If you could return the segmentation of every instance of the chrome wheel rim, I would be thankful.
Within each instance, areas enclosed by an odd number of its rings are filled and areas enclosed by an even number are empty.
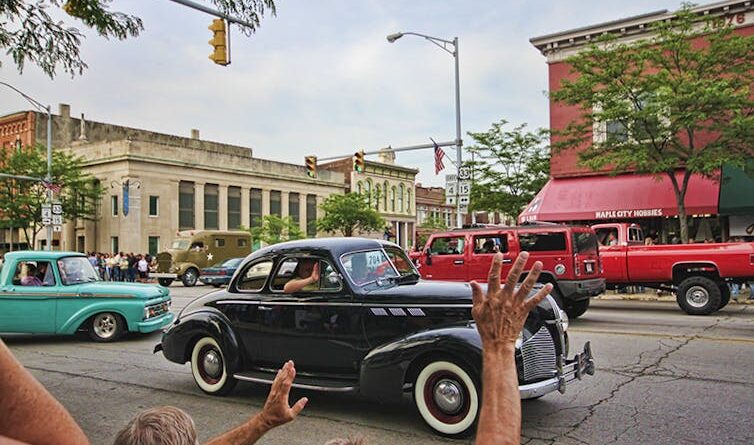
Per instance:
[[[99,337],[104,339],[112,337],[115,334],[117,326],[117,321],[114,315],[109,313],[101,314],[96,316],[93,322],[93,327],[95,334]]]
[[[433,391],[433,397],[436,404],[440,410],[447,414],[456,414],[463,405],[464,399],[463,392],[459,386],[458,382],[448,379],[443,379],[435,384]]]
[[[203,358],[203,369],[210,377],[215,378],[219,377],[222,370],[222,363],[219,355],[216,350],[211,350],[205,354]]]
[[[197,281],[197,277],[196,273],[192,270],[188,270],[190,271],[185,272],[186,281],[193,284],[194,283]]]
[[[699,286],[691,286],[686,293],[686,299],[689,305],[696,308],[701,308],[705,306],[709,303],[709,293],[705,287]]]

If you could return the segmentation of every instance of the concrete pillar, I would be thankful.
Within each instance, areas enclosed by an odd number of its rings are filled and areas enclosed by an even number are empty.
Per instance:
[[[241,225],[249,229],[250,225],[250,190],[248,187],[241,187]]]
[[[196,183],[195,186],[195,230],[204,230],[204,184]]]
[[[306,211],[307,207],[307,193],[299,193],[299,226],[303,233],[306,234],[307,226],[307,215]]]
[[[262,217],[263,217],[270,214],[270,189],[263,188],[262,191]]]
[[[228,230],[228,220],[227,216],[228,208],[228,186],[223,184],[218,186],[218,224],[219,230]]]
[[[179,180],[171,180],[169,185],[170,189],[170,193],[166,196],[160,198],[160,203],[161,207],[160,212],[160,218],[167,217],[171,220],[169,226],[171,230],[168,243],[172,240],[175,235],[174,231],[178,229],[179,225]],[[109,248],[109,235],[103,235],[103,240],[105,240],[104,236],[107,236],[105,245]],[[167,214],[163,213],[167,210]]]
[[[281,217],[285,218],[285,217],[289,216],[289,196],[290,192],[288,191],[281,191]]]

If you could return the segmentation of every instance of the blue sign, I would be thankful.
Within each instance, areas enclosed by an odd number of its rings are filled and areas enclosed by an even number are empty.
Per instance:
[[[123,213],[124,217],[128,215],[129,211],[129,180],[126,180],[123,184],[122,189],[123,187]]]

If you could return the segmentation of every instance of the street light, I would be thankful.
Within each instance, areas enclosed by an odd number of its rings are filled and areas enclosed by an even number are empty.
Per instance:
[[[454,37],[452,41],[426,35],[414,32],[399,32],[388,35],[386,38],[389,43],[393,43],[397,40],[406,35],[412,35],[421,37],[434,44],[453,56],[455,61],[455,95],[456,117],[456,154],[457,180],[460,180],[460,172],[462,161],[462,148],[461,129],[460,106],[459,56],[459,46],[458,37]],[[456,187],[457,223],[458,228],[463,226],[463,219],[460,210],[459,187]],[[452,50],[448,47],[452,45]]]
[[[47,116],[47,138],[46,142],[47,146],[47,174],[45,179],[47,190],[47,203],[51,204],[53,200],[52,191],[50,187],[52,179],[51,171],[52,169],[52,128],[51,105],[44,106],[39,102],[8,83],[0,82],[0,85],[6,86],[20,95],[35,107],[38,111],[46,112]],[[48,224],[47,227],[47,237],[46,250],[52,250],[52,226]]]

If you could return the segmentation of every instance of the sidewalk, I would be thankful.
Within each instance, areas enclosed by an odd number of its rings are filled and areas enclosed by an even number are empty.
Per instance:
[[[662,295],[658,296],[655,289],[648,289],[643,293],[618,293],[614,290],[608,290],[601,295],[594,298],[602,300],[617,300],[652,301],[673,302],[677,301],[675,295],[667,292],[662,292]],[[731,296],[730,304],[735,304],[754,305],[754,300],[750,299],[749,298],[751,290],[741,291],[737,296]]]

